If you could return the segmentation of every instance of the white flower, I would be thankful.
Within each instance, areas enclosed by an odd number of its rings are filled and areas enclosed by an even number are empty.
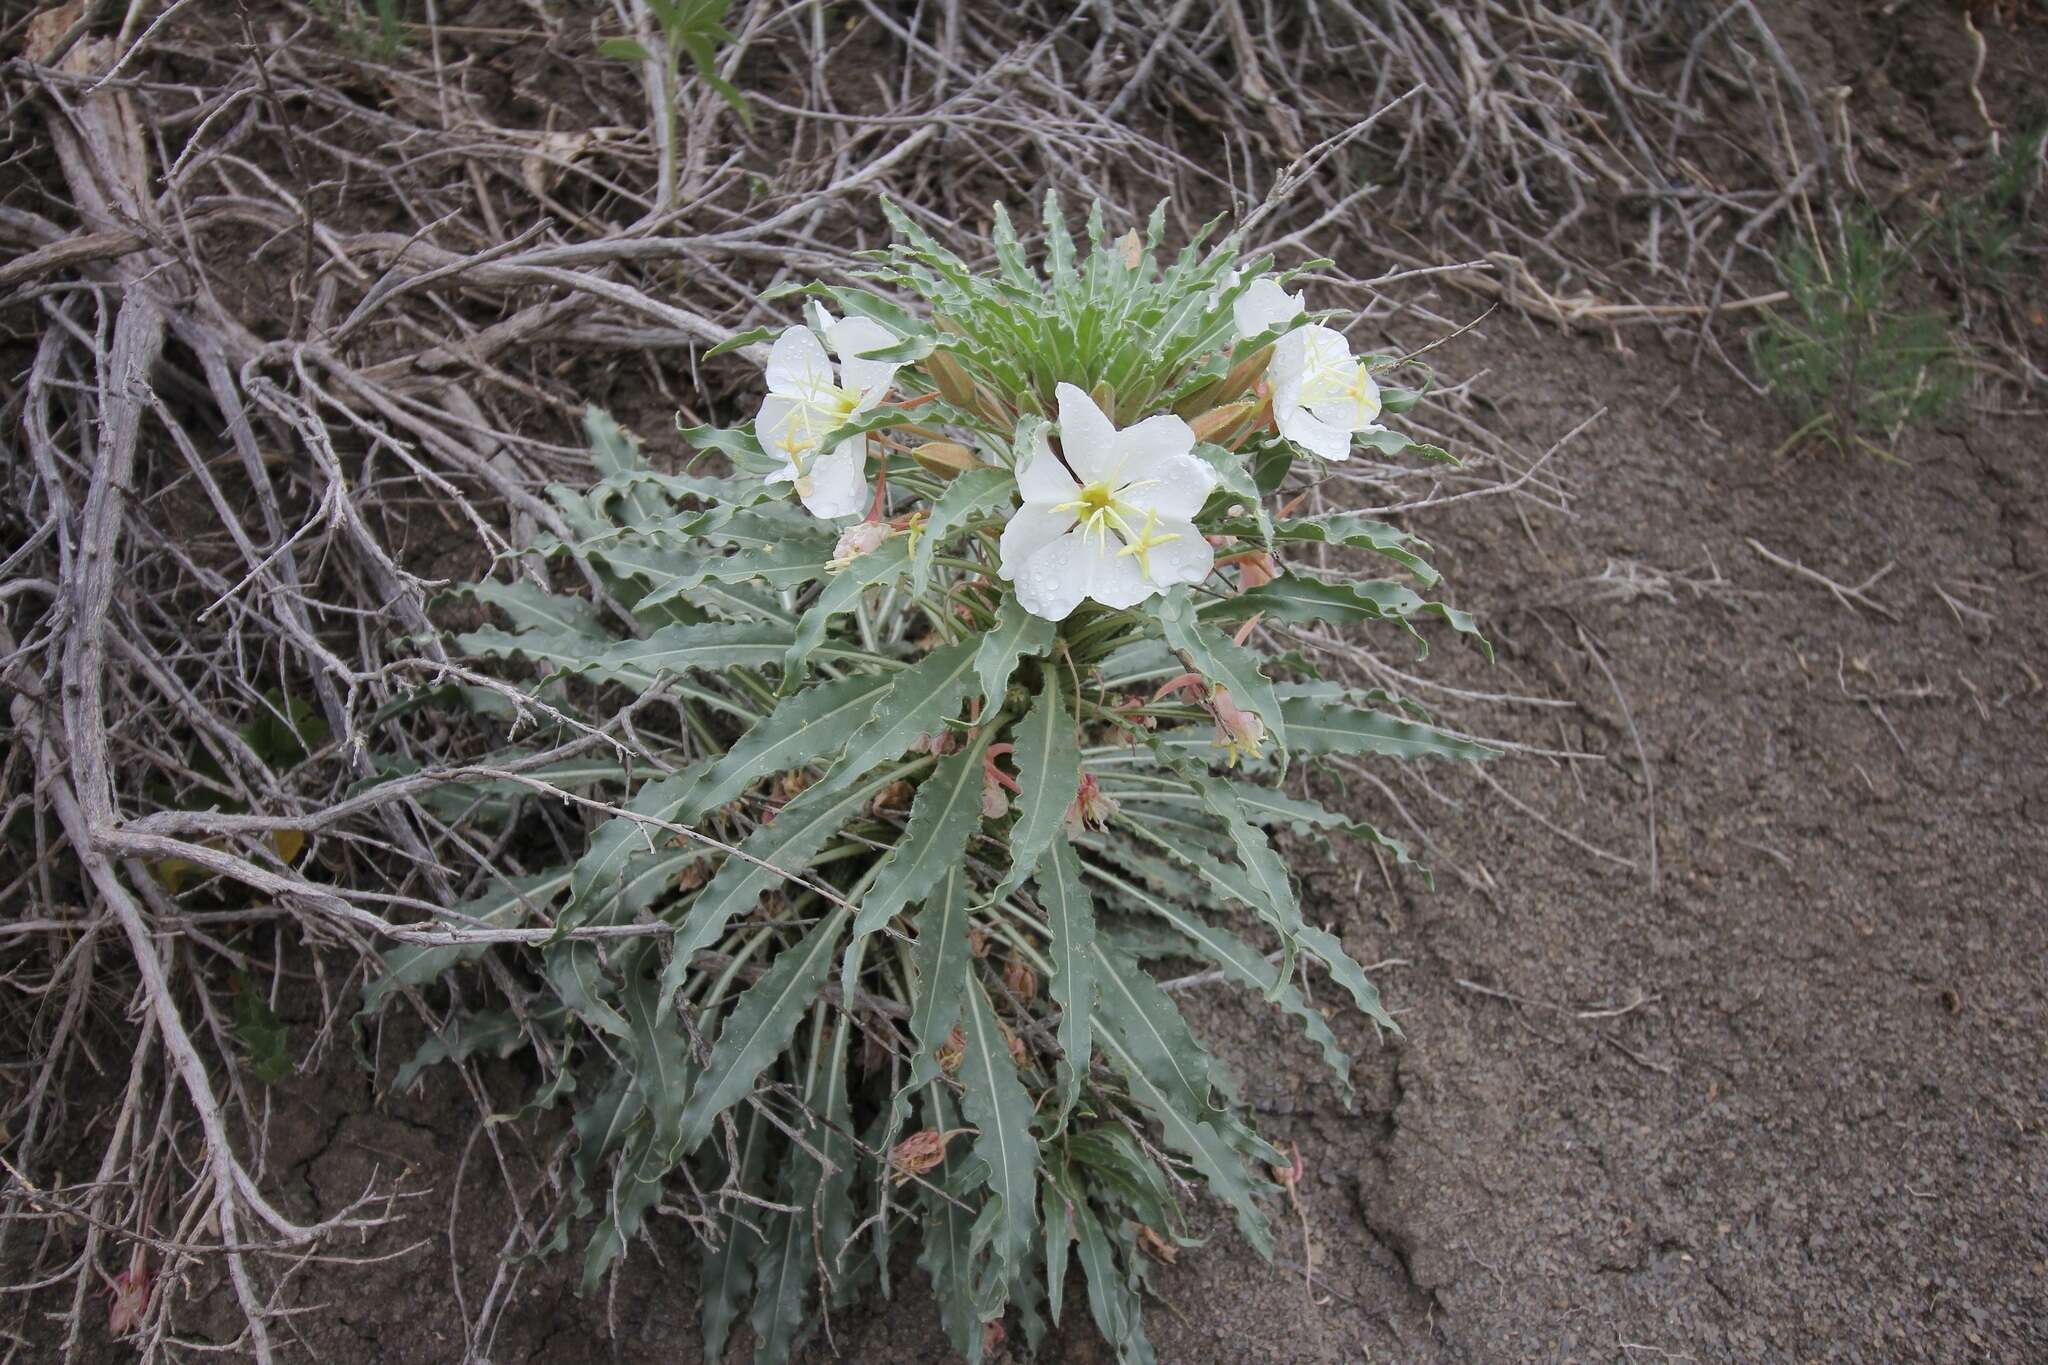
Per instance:
[[[1381,405],[1378,387],[1363,363],[1353,357],[1343,335],[1327,326],[1311,324],[1288,331],[1277,341],[1268,372],[1276,423],[1281,435],[1329,461],[1347,460],[1353,433],[1376,431]],[[1287,294],[1272,278],[1261,278],[1236,300],[1232,314],[1241,339],[1252,337],[1301,315],[1300,297]]]
[[[1001,540],[1000,575],[1015,583],[1019,602],[1033,614],[1052,621],[1064,620],[1085,597],[1121,610],[1176,584],[1201,582],[1212,570],[1213,550],[1191,521],[1217,480],[1209,466],[1191,454],[1195,434],[1181,418],[1158,414],[1119,431],[1087,394],[1064,382],[1056,390],[1064,465],[1053,454],[1043,431],[1016,476],[1025,503],[1008,523]]]
[[[783,457],[782,467],[766,476],[768,483],[792,482],[808,511],[827,519],[860,513],[867,503],[866,437],[852,437],[823,452],[818,448],[822,438],[879,402],[890,389],[898,365],[860,358],[861,353],[890,346],[897,338],[872,320],[858,317],[835,321],[823,308],[814,306],[811,326],[795,326],[784,331],[772,348],[765,376],[769,393],[756,420],[756,433],[767,454]],[[827,345],[839,360],[837,374],[827,354]]]

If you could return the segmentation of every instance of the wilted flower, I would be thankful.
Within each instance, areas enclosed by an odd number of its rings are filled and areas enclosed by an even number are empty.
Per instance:
[[[1025,504],[1011,519],[1001,539],[1001,576],[1015,583],[1019,602],[1033,614],[1052,621],[1064,620],[1085,597],[1114,608],[1128,608],[1175,584],[1202,582],[1213,565],[1213,551],[1190,520],[1217,481],[1213,470],[1192,454],[1195,436],[1184,420],[1157,414],[1120,431],[1085,392],[1064,382],[1056,388],[1064,463],[1054,455],[1043,432],[1016,475]]]
[[[950,1074],[957,1072],[964,1057],[966,1045],[966,1037],[963,1030],[956,1026],[936,1053],[936,1058],[945,1073]]]
[[[1266,735],[1266,727],[1258,715],[1238,708],[1225,687],[1215,687],[1210,694],[1208,703],[1216,724],[1216,745],[1227,750],[1229,764],[1234,767],[1242,758],[1257,758]]]
[[[766,478],[769,483],[792,482],[807,509],[823,519],[860,513],[867,501],[866,437],[850,437],[826,452],[817,448],[824,437],[880,401],[892,385],[897,365],[861,358],[861,353],[885,348],[897,340],[885,328],[866,318],[833,319],[828,311],[813,305],[812,325],[786,329],[772,347],[766,373],[768,391],[755,424],[757,436],[767,453],[785,462]],[[836,374],[827,350],[839,359]]]
[[[1094,775],[1083,773],[1076,796],[1065,817],[1065,828],[1070,837],[1077,837],[1089,829],[1104,829],[1120,808],[1118,802],[1112,797],[1102,792]]]
[[[897,1143],[889,1153],[893,1183],[901,1184],[913,1177],[925,1174],[943,1161],[947,1144],[951,1138],[972,1130],[956,1129],[951,1131],[926,1130],[910,1135]]]
[[[995,759],[1003,754],[1013,752],[1013,746],[1007,743],[993,746],[984,752],[983,814],[985,819],[1000,819],[1009,809],[1008,794],[1022,792],[1019,783],[996,766]]]
[[[1281,435],[1331,462],[1348,459],[1353,433],[1377,430],[1381,404],[1378,387],[1363,363],[1352,356],[1345,336],[1328,326],[1310,324],[1290,330],[1277,342],[1268,371],[1275,421]],[[1254,336],[1302,314],[1299,297],[1288,294],[1272,279],[1260,279],[1234,303],[1234,319],[1241,337]]]
[[[853,560],[880,547],[893,534],[892,529],[887,523],[879,521],[864,521],[848,528],[841,533],[835,545],[833,558],[827,564],[828,569],[838,571],[849,567]]]
[[[1038,976],[1032,967],[1020,958],[1012,957],[1005,966],[1003,979],[1006,987],[1021,1002],[1027,1003],[1035,998],[1038,990]]]

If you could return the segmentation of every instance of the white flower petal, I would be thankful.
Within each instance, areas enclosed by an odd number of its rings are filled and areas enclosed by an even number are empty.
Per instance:
[[[1276,413],[1298,408],[1307,368],[1308,329],[1297,329],[1280,338],[1266,374],[1273,387],[1273,405]]]
[[[1136,606],[1158,590],[1143,574],[1137,556],[1120,553],[1125,545],[1115,536],[1077,534],[1066,539],[1080,542],[1080,547],[1067,551],[1068,571],[1080,576],[1086,596],[1109,607],[1119,609]]]
[[[805,396],[833,386],[834,376],[824,345],[810,328],[798,326],[787,329],[778,337],[771,351],[766,370],[767,388],[774,394]]]
[[[865,475],[865,437],[855,437],[842,442],[832,449],[819,455],[811,464],[808,490],[799,482],[799,495],[805,506],[816,517],[830,519],[857,514],[866,508],[868,487]]]
[[[1281,435],[1328,461],[1342,461],[1348,459],[1351,445],[1351,433],[1346,429],[1323,422],[1306,409],[1298,407],[1283,411],[1276,406],[1276,419]]]
[[[1163,414],[1149,417],[1117,433],[1118,469],[1113,485],[1134,484],[1158,478],[1179,458],[1189,456],[1196,438],[1190,426],[1178,416]]]
[[[1303,312],[1299,295],[1289,295],[1272,277],[1261,277],[1233,303],[1233,317],[1239,339],[1248,339],[1293,319]]]
[[[896,343],[897,338],[877,322],[864,317],[850,317],[832,325],[826,335],[827,343],[840,362],[840,373],[846,386],[863,394],[862,408],[869,406],[889,389],[899,366],[891,362],[860,359],[861,353],[883,349]]]
[[[1213,569],[1214,550],[1193,523],[1185,520],[1169,520],[1163,516],[1152,529],[1147,557],[1151,582],[1161,590],[1179,584],[1196,584],[1206,579]],[[1174,537],[1161,543],[1159,537]]]
[[[1072,384],[1060,383],[1056,388],[1061,446],[1068,465],[1081,481],[1090,482],[1108,479],[1116,473],[1119,453],[1116,428],[1089,395]]]
[[[1381,400],[1378,385],[1369,375],[1364,375],[1361,396],[1348,393],[1336,398],[1310,404],[1308,409],[1317,419],[1335,427],[1357,432],[1378,429],[1377,420],[1381,411]]]
[[[1185,520],[1192,517],[1207,499],[1218,481],[1215,470],[1198,456],[1183,454],[1155,464],[1148,486],[1128,485],[1119,497],[1143,513],[1155,510],[1162,519]]]
[[[1027,503],[1057,504],[1075,499],[1079,486],[1052,452],[1046,428],[1040,426],[1034,445],[1016,476],[1020,492]]]
[[[818,429],[818,416],[806,403],[781,394],[771,394],[764,400],[755,424],[756,436],[764,451],[771,456],[780,456],[794,464],[797,457],[806,455],[826,432]]]
[[[1015,581],[1024,567],[1039,550],[1071,529],[1076,524],[1072,513],[1055,511],[1051,504],[1033,502],[1028,504],[1013,515],[1004,530],[1000,543],[1000,575],[1007,580]]]
[[[1019,602],[1033,615],[1055,622],[1065,619],[1085,597],[1087,585],[1082,575],[1070,561],[1075,553],[1090,554],[1079,532],[1070,532],[1043,545],[1023,563],[1014,581]]]

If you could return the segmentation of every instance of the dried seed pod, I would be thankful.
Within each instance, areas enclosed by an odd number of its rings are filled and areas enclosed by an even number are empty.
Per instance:
[[[1250,415],[1258,404],[1246,399],[1212,408],[1189,420],[1189,424],[1197,439],[1203,441],[1212,441]]]
[[[964,472],[979,467],[980,462],[970,448],[957,442],[945,441],[932,441],[921,444],[910,451],[912,458],[927,471],[942,479],[951,479]]]
[[[948,401],[961,408],[969,408],[974,404],[975,394],[973,381],[964,368],[949,352],[942,349],[934,351],[920,363],[940,392]]]
[[[1039,984],[1038,977],[1034,969],[1020,958],[1011,957],[1004,970],[1004,983],[1015,997],[1022,1003],[1029,1004],[1036,996]]]
[[[914,786],[908,780],[899,780],[883,788],[872,801],[871,809],[874,814],[881,815],[889,811],[907,808],[914,796]]]
[[[1005,1023],[998,1021],[998,1025],[1001,1030],[1014,1065],[1021,1070],[1029,1066],[1031,1062],[1031,1055],[1022,1038]]]
[[[956,1026],[951,1032],[945,1043],[937,1050],[936,1057],[942,1070],[949,1075],[957,1072],[963,1060],[966,1046],[966,1037],[962,1029]]]
[[[986,959],[990,946],[990,938],[986,932],[978,928],[969,928],[968,937],[971,956],[977,960]]]

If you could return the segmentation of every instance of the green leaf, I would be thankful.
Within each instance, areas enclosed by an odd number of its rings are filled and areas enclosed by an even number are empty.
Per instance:
[[[908,536],[892,536],[872,551],[857,556],[844,567],[831,572],[815,602],[802,615],[783,665],[782,694],[789,695],[804,681],[807,659],[822,641],[833,617],[855,609],[864,590],[900,576],[908,563],[910,550]]]
[[[238,976],[234,980],[234,1033],[251,1075],[266,1085],[275,1085],[292,1072],[286,1028],[259,990]]]
[[[630,1026],[609,999],[616,991],[604,968],[601,954],[597,945],[589,940],[569,940],[549,946],[543,954],[544,972],[557,997],[585,1024],[619,1039],[627,1038]]]
[[[962,1111],[966,1121],[978,1130],[973,1153],[987,1168],[986,1180],[992,1203],[1000,1206],[994,1213],[993,1250],[1013,1281],[1021,1274],[1029,1259],[1037,1211],[1035,1180],[1041,1158],[1031,1128],[1033,1102],[1018,1077],[1006,1038],[979,982],[970,976],[966,993],[966,1052],[961,1065]]]
[[[1495,756],[1498,752],[1474,741],[1455,737],[1432,725],[1403,720],[1341,700],[1305,696],[1288,698],[1282,706],[1294,745],[1304,752],[1320,754],[1377,754],[1400,758],[1436,757],[1475,762]]]
[[[912,967],[910,1032],[915,1044],[910,1077],[899,1099],[899,1108],[909,1095],[936,1080],[942,1072],[936,1054],[947,1042],[962,1013],[969,958],[968,909],[973,890],[971,878],[964,866],[955,864],[929,894],[915,920],[916,939],[912,952]]]
[[[1272,1247],[1270,1224],[1254,1202],[1254,1178],[1226,1136],[1209,1122],[1190,1114],[1185,1107],[1147,1073],[1117,1029],[1112,1026],[1100,1030],[1101,1048],[1110,1065],[1127,1079],[1133,1099],[1160,1125],[1166,1145],[1188,1157],[1216,1195],[1233,1208],[1239,1229],[1261,1256],[1270,1258]],[[1134,964],[1127,969],[1134,974],[1140,971]]]
[[[1057,629],[1053,623],[1032,615],[1017,600],[1014,594],[1005,594],[993,627],[981,637],[975,664],[985,706],[992,709],[1000,705],[1018,661],[1025,656],[1038,657],[1047,653],[1056,637]]]
[[[613,60],[636,62],[648,62],[654,60],[653,55],[642,43],[630,37],[613,37],[601,41],[597,48],[598,55]]]
[[[1418,617],[1436,617],[1476,641],[1490,659],[1492,647],[1479,632],[1474,617],[1438,602],[1426,601],[1406,586],[1382,579],[1352,583],[1331,583],[1290,574],[1219,602],[1203,613],[1205,621],[1245,620],[1260,612],[1287,621],[1312,623],[1326,622],[1339,628],[1369,620],[1392,620],[1401,623],[1427,651],[1426,642],[1413,625]]]
[[[1381,1026],[1397,1034],[1401,1033],[1399,1026],[1384,1008],[1378,991],[1364,975],[1363,970],[1348,954],[1338,938],[1327,931],[1311,925],[1304,925],[1300,934],[1301,945],[1322,960],[1331,977],[1348,991],[1357,1007]]]
[[[629,1062],[635,1085],[642,1090],[654,1125],[650,1160],[673,1163],[685,1104],[694,1089],[698,1070],[689,1053],[688,1044],[660,986],[659,962],[650,940],[641,940],[620,953],[624,983],[622,997],[629,1028],[622,1050]],[[661,1165],[660,1172],[665,1175],[670,1165]]]
[[[786,700],[743,735],[701,775],[681,807],[681,820],[694,821],[737,797],[753,783],[770,775],[803,767],[838,750],[874,712],[878,695],[891,685],[893,674],[880,672],[859,672],[829,683],[811,687]]]
[[[777,625],[721,623],[664,626],[645,639],[622,641],[594,651],[584,638],[537,633],[507,635],[492,628],[457,636],[457,645],[469,654],[498,657],[522,657],[569,674],[584,674],[646,690],[664,678],[694,671],[716,671],[729,667],[764,667],[781,663],[793,642],[793,632]]]
[[[1116,1350],[1121,1365],[1154,1365],[1156,1358],[1142,1328],[1142,1301],[1117,1266],[1114,1250],[1100,1222],[1083,1200],[1075,1199],[1073,1206],[1077,1247],[1086,1280],[1092,1318],[1105,1340]]]
[[[973,1238],[974,1209],[964,1197],[969,1166],[978,1164],[948,1144],[942,1163],[926,1176],[935,1189],[920,1190],[919,1200],[925,1226],[918,1263],[929,1273],[945,1331],[956,1350],[973,1365],[979,1365],[984,1355],[983,1304],[977,1291],[975,1269],[977,1253]],[[960,1126],[948,1100],[945,1085],[934,1083],[925,1090],[928,1128],[947,1133]]]
[[[1425,542],[1404,531],[1358,513],[1339,513],[1316,518],[1284,519],[1273,523],[1272,538],[1275,542],[1323,543],[1371,550],[1406,566],[1427,586],[1440,582],[1440,574],[1410,549],[1411,545],[1427,548]],[[1216,533],[1249,538],[1260,532],[1253,522],[1228,522],[1217,528]]]
[[[1039,695],[1026,716],[1012,731],[1012,758],[1017,768],[1020,791],[1013,805],[1018,814],[1009,836],[1011,866],[993,899],[1000,900],[1031,876],[1043,852],[1059,833],[1079,790],[1082,769],[1077,726],[1064,700],[1056,671],[1047,669]]]
[[[855,946],[888,923],[906,906],[923,899],[950,869],[964,862],[968,841],[981,821],[982,761],[990,733],[985,726],[979,740],[940,760],[935,770],[918,786],[903,835],[880,863],[853,924],[852,941]],[[860,958],[856,951],[846,953],[841,980],[842,998],[852,999]]]
[[[511,1014],[501,1011],[475,1011],[452,1016],[445,1026],[425,1039],[408,1061],[399,1067],[393,1081],[393,1091],[407,1091],[427,1067],[444,1061],[458,1063],[482,1052],[503,1057],[526,1038],[524,1027]]]
[[[759,326],[734,335],[705,352],[704,358],[709,359],[740,350],[752,345],[771,342],[787,329],[770,326]]]
[[[1168,644],[1183,655],[1191,668],[1213,684],[1227,688],[1237,707],[1258,714],[1283,758],[1289,747],[1286,719],[1269,680],[1260,672],[1258,656],[1233,642],[1224,632],[1197,620],[1185,588],[1177,588],[1159,599],[1159,615]]]
[[[1050,1178],[1043,1182],[1041,1193],[1045,1251],[1045,1279],[1049,1294],[1049,1312],[1054,1325],[1058,1324],[1062,1315],[1066,1275],[1075,1235],[1074,1218],[1075,1203],[1056,1179]]]
[[[958,529],[984,514],[1009,505],[1014,491],[1014,479],[1008,470],[993,466],[967,470],[951,481],[932,506],[928,518],[916,532],[916,544],[912,567],[912,591],[920,595],[926,590],[934,557],[939,549]]]
[[[1080,1096],[1093,1052],[1091,1025],[1097,990],[1094,974],[1096,938],[1093,904],[1081,877],[1081,863],[1071,843],[1062,837],[1051,846],[1050,867],[1040,867],[1037,881],[1040,904],[1047,917],[1053,971],[1049,984],[1050,997],[1062,1007],[1057,1036],[1062,1055],[1057,1068],[1061,1103],[1052,1128],[1057,1131]]]
[[[603,644],[613,638],[600,622],[594,604],[583,598],[546,593],[529,579],[521,578],[509,583],[486,580],[464,585],[458,592],[502,611],[511,619],[516,630],[534,629],[552,633],[581,636]]]
[[[718,1116],[750,1094],[759,1076],[786,1050],[795,1030],[821,988],[849,914],[838,907],[795,945],[779,952],[769,970],[739,997],[720,1031],[709,1060],[678,1121],[678,1134],[673,1151],[676,1158],[688,1155],[708,1136]]]
[[[741,1302],[753,1286],[755,1260],[764,1241],[753,1220],[757,1215],[750,1213],[728,1217],[723,1241],[703,1245],[699,1281],[704,1348],[703,1359],[709,1365],[722,1361],[732,1325],[738,1316]],[[769,1142],[767,1120],[756,1110],[750,1109],[740,1124],[738,1168],[725,1183],[746,1191],[759,1188]]]
[[[1281,979],[1289,977],[1302,921],[1300,909],[1285,863],[1273,849],[1265,833],[1247,818],[1230,785],[1155,744],[1154,749],[1201,797],[1205,806],[1224,823],[1243,875],[1230,879],[1230,884],[1278,934],[1282,950]],[[1183,855],[1200,871],[1212,871],[1212,855],[1207,851],[1186,850]]]
[[[933,651],[916,664],[896,674],[890,688],[877,698],[872,718],[850,739],[845,754],[810,791],[833,791],[855,780],[875,766],[901,755],[921,737],[937,733],[957,713],[970,689],[978,641],[971,638]]]
[[[734,916],[752,911],[762,893],[791,876],[800,875],[823,845],[890,783],[915,772],[918,764],[879,773],[864,784],[834,793],[814,784],[788,803],[773,821],[757,828],[739,847],[759,863],[729,856],[699,894],[675,932],[672,956],[664,978],[664,989],[670,997],[683,984],[695,954],[717,942]]]

